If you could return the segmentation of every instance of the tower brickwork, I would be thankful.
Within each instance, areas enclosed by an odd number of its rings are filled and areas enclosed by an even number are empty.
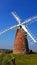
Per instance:
[[[21,53],[26,53],[24,54],[29,53],[29,50],[27,37],[26,31],[25,33],[22,29],[17,29],[17,30],[14,43],[14,48],[13,52],[14,54]]]

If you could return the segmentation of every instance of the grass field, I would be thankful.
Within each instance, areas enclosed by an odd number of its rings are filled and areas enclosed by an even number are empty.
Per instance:
[[[0,53],[0,65],[12,65],[10,63],[12,58],[15,57],[16,61],[16,65],[37,65],[37,54],[26,54],[28,55],[20,54],[21,55],[17,54],[18,55],[14,54],[6,54],[2,53],[1,55]]]

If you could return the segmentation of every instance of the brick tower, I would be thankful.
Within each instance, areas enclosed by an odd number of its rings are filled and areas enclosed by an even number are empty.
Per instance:
[[[29,53],[28,42],[27,37],[27,33],[22,30],[23,29],[17,29],[17,30],[14,43],[14,48],[13,53],[15,54],[19,53],[19,54],[23,53],[22,54],[26,53],[24,54]]]

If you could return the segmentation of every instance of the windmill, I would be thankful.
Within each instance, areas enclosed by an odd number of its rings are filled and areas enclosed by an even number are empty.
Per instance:
[[[29,37],[34,41],[32,42],[36,42],[36,41],[29,32],[28,29],[27,29],[25,24],[26,24],[32,21],[37,19],[37,16],[36,16],[24,21],[25,22],[21,23],[21,18],[20,20],[19,16],[17,16],[15,12],[10,13],[12,14],[19,24],[17,25],[15,25],[7,29],[2,32],[0,32],[0,35],[12,29],[16,29],[15,28],[17,29],[15,39],[14,44],[14,48],[13,52],[16,53],[29,53],[29,49],[28,44],[27,35],[31,36]]]

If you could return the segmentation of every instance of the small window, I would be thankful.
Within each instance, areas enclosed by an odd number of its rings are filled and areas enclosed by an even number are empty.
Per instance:
[[[21,40],[23,39],[21,38],[20,38]]]

